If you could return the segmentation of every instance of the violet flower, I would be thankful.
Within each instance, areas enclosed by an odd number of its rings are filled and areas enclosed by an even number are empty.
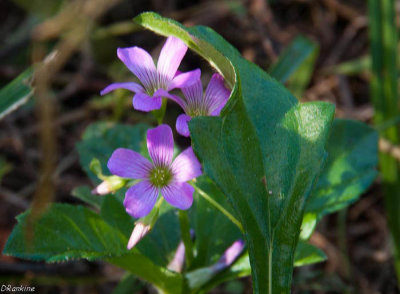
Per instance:
[[[140,181],[128,189],[125,195],[124,205],[128,214],[136,218],[140,218],[147,215],[152,209],[160,192],[165,200],[173,206],[183,210],[190,208],[192,204],[194,188],[186,182],[201,175],[201,166],[194,153],[191,146],[177,156],[173,162],[173,150],[174,144],[172,130],[168,125],[161,125],[153,129],[148,130],[147,135],[147,146],[152,162],[151,162],[140,154],[132,150],[121,148],[114,151],[108,162],[108,167],[111,173],[124,178],[139,179]]]
[[[117,49],[117,56],[126,66],[140,81],[142,85],[134,82],[114,83],[110,85],[101,91],[101,96],[120,88],[129,90],[135,93],[133,100],[133,105],[134,109],[147,112],[158,109],[162,106],[162,97],[170,97],[169,91],[177,88],[188,87],[200,77],[200,70],[196,70],[184,73],[178,73],[177,70],[187,50],[187,46],[179,39],[174,37],[168,37],[161,51],[156,67],[150,54],[140,47],[120,48]]]
[[[181,106],[185,113],[178,116],[176,123],[177,132],[182,135],[188,137],[190,134],[188,126],[188,122],[194,117],[199,116],[218,116],[225,105],[230,96],[230,92],[224,85],[224,79],[220,74],[216,73],[212,77],[204,94],[203,93],[202,84],[200,78],[199,78],[191,85],[181,89],[185,97],[185,99],[175,96],[168,98],[172,99]]]

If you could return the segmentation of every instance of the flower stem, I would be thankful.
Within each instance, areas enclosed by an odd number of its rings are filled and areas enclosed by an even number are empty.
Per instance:
[[[189,268],[192,262],[194,257],[193,254],[193,243],[191,238],[190,229],[189,219],[186,211],[182,210],[179,210],[179,218],[181,233],[182,240],[184,244],[185,248],[186,268],[186,269]]]
[[[162,104],[161,108],[157,110],[153,110],[152,112],[157,121],[158,125],[161,125],[163,122],[164,117],[166,112],[167,100],[166,98],[162,98]]]
[[[191,185],[194,187],[201,197],[202,197],[206,200],[216,208],[222,213],[238,227],[243,234],[244,232],[244,230],[242,224],[228,211],[223,207],[216,201],[204,191],[202,190],[192,182]]]

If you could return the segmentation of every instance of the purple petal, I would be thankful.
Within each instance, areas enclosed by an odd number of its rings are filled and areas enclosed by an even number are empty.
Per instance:
[[[197,177],[202,174],[201,165],[194,153],[192,148],[190,147],[184,151],[177,156],[172,165],[172,169],[174,176],[175,181],[180,182],[185,182]]]
[[[171,94],[167,91],[161,88],[156,91],[153,96],[158,96],[167,98],[177,103],[183,109],[185,109],[186,105],[186,102],[180,97],[176,95]]]
[[[161,189],[161,193],[167,202],[173,206],[183,210],[190,208],[193,202],[193,197],[194,189],[190,184],[184,183],[172,182],[167,186]]]
[[[163,124],[153,129],[147,130],[147,145],[150,156],[156,166],[169,166],[172,162],[174,142],[171,128],[167,125]]]
[[[123,83],[113,83],[108,86],[101,91],[100,94],[102,96],[116,89],[126,89],[131,91],[135,93],[142,92],[144,92],[144,90],[142,86],[136,83],[132,82],[127,82]]]
[[[146,180],[144,180],[129,188],[125,194],[124,205],[128,214],[135,218],[140,218],[146,216],[152,209],[156,202],[157,198],[159,192],[158,189],[151,185],[151,183]]]
[[[176,129],[179,134],[183,136],[188,137],[190,136],[190,132],[189,130],[188,123],[191,119],[191,117],[185,114],[182,114],[178,116],[176,123]]]
[[[142,111],[147,112],[154,110],[160,109],[162,104],[162,98],[160,97],[151,97],[144,93],[137,93],[133,98],[133,107],[134,109]]]
[[[131,47],[129,48],[118,48],[117,53],[119,58],[127,67],[130,71],[136,75],[146,88],[150,88],[154,83],[156,79],[157,73],[153,60],[149,53],[147,53],[144,49],[137,47]]]
[[[160,53],[159,59],[157,65],[157,69],[160,75],[168,81],[171,81],[175,75],[178,68],[187,50],[187,46],[179,39],[171,36],[172,37],[168,37]]]
[[[230,266],[242,252],[244,248],[245,244],[244,244],[243,240],[237,240],[226,250],[217,263],[212,266],[215,271],[219,271],[225,268]]]
[[[189,108],[192,109],[198,109],[206,107],[204,104],[203,97],[203,89],[202,84],[200,79],[198,79],[195,81],[189,86],[181,89],[186,99]]]
[[[132,150],[123,148],[119,148],[114,151],[111,156],[107,164],[108,168],[112,174],[125,178],[142,179],[147,177],[148,173],[152,166],[151,162],[144,157],[140,154]]]
[[[195,70],[183,73],[180,74],[175,76],[169,85],[168,89],[169,91],[176,88],[182,88],[191,86],[194,83],[198,81],[196,80],[200,80],[201,73],[201,69],[195,69]]]
[[[212,76],[205,93],[205,97],[204,97],[207,102],[209,114],[214,115],[219,115],[220,111],[225,105],[230,95],[230,91],[225,87],[223,78],[220,74],[216,73]]]

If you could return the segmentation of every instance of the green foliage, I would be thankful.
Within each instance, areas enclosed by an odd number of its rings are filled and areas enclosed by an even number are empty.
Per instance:
[[[110,226],[105,222],[94,212],[82,206],[74,206],[66,204],[54,204],[47,210],[33,226],[33,232],[25,231],[28,227],[28,218],[30,211],[26,212],[17,217],[18,222],[6,244],[4,251],[5,254],[11,255],[22,258],[37,260],[45,260],[49,262],[63,261],[75,258],[85,258],[90,260],[112,256],[117,256],[128,253],[125,247],[127,240],[125,236]]]
[[[303,241],[299,241],[299,242],[296,249],[295,256],[295,260],[294,265],[297,266],[303,266],[307,265],[324,261],[328,258],[327,257],[324,252],[320,249],[310,244]]]
[[[340,210],[356,201],[362,193],[366,191],[376,177],[377,173],[376,168],[377,163],[378,141],[378,134],[374,129],[362,123],[350,120],[336,119],[333,124],[331,133],[326,145],[328,156],[322,172],[306,204],[305,215],[303,221],[303,225],[302,238],[307,239],[311,234],[317,221],[325,215]]]
[[[371,66],[372,74],[370,86],[371,97],[374,108],[374,123],[378,125],[396,118],[399,114],[399,100],[397,66],[398,62],[398,30],[396,25],[395,0],[368,0],[369,22],[369,32],[372,62]],[[400,219],[399,215],[400,207],[400,167],[398,161],[389,154],[380,154],[380,165],[382,180],[384,187],[385,205],[387,213],[389,227],[391,231],[394,243],[395,259],[395,264],[399,285],[400,283]],[[400,127],[398,125],[386,129],[380,134],[392,143],[396,145],[400,143]]]
[[[135,127],[124,125],[107,122],[99,122],[90,125],[85,131],[82,137],[82,141],[77,144],[77,149],[80,156],[80,162],[82,167],[92,180],[94,182],[99,182],[99,180],[95,174],[90,170],[90,164],[94,158],[98,159],[105,174],[110,175],[106,164],[113,151],[118,148],[128,148],[139,152],[146,153],[147,151],[145,143],[145,135],[149,126],[144,124],[137,124]]]
[[[87,186],[81,186],[74,188],[71,193],[72,195],[73,196],[90,205],[99,210],[103,201],[104,198],[99,196],[91,194],[91,189]]]
[[[179,24],[151,13],[144,13],[135,19],[144,26],[162,35],[174,35],[182,39],[187,45],[209,61],[211,65],[223,74],[228,83],[235,86],[230,101],[223,112],[223,119],[211,117],[198,118],[191,121],[190,126],[194,149],[202,161],[204,170],[218,185],[230,201],[245,229],[253,275],[255,293],[289,293],[294,256],[305,198],[310,191],[314,180],[318,174],[325,154],[323,149],[333,114],[334,106],[324,103],[316,103],[299,105],[293,96],[256,66],[244,60],[236,50],[211,29],[202,27],[185,28]],[[267,186],[264,179],[268,180]]]
[[[287,87],[295,97],[301,98],[303,92],[310,80],[318,54],[319,48],[316,44],[305,37],[301,36],[296,37],[282,53],[276,63],[272,65],[268,73],[282,83],[287,83]]]
[[[31,67],[22,73],[7,85],[0,90],[0,119],[18,108],[22,105],[26,103],[33,94],[33,90],[29,83],[30,79],[32,78],[33,70]]]
[[[196,234],[195,243],[195,250],[197,254],[192,265],[193,268],[197,268],[206,266],[216,262],[223,253],[232,243],[240,238],[243,238],[238,228],[224,215],[196,192],[195,197],[194,207],[191,209],[193,228]],[[205,176],[197,178],[196,185],[205,192],[226,209],[233,214],[233,210],[221,191],[218,188],[210,179]]]

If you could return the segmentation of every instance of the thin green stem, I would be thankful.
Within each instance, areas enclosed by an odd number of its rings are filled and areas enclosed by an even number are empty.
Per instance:
[[[193,252],[193,243],[191,238],[190,229],[189,219],[186,211],[182,210],[179,210],[179,218],[181,233],[181,235],[185,248],[186,268],[189,268],[192,262],[194,257]]]
[[[224,208],[216,201],[204,191],[202,190],[197,186],[193,183],[190,184],[194,187],[201,197],[202,197],[206,200],[216,208],[222,213],[238,227],[243,234],[244,232],[244,230],[242,224],[229,212]]]
[[[162,98],[162,105],[160,109],[152,111],[153,114],[157,121],[158,125],[162,124],[163,122],[164,117],[166,112],[167,100],[166,98]]]

